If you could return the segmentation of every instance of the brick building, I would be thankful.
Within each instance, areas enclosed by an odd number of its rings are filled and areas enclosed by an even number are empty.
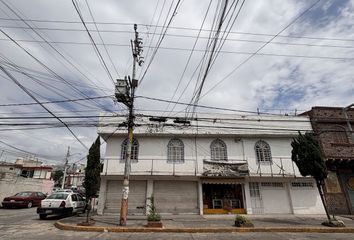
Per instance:
[[[354,214],[354,133],[352,129],[354,126],[354,108],[323,107],[314,107],[310,111],[303,113],[310,116],[312,126],[319,139],[323,151],[326,159],[326,164],[329,171],[328,177],[325,182],[325,197],[329,208],[329,212],[335,214]]]

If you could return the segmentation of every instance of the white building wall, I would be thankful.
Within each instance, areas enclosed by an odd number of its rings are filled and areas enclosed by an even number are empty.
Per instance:
[[[325,214],[325,211],[319,194],[316,185],[312,188],[297,188],[291,187],[291,183],[289,183],[290,194],[292,201],[294,214]]]
[[[156,136],[141,136],[137,135],[136,138],[139,143],[139,149],[138,162],[132,162],[132,174],[141,175],[149,174],[164,175],[171,175],[174,173],[180,175],[201,175],[203,170],[203,159],[210,160],[210,144],[217,137],[198,137],[196,140],[192,137],[177,137],[183,141],[185,149],[185,162],[182,164],[175,164],[167,163],[167,143],[174,137]],[[291,138],[278,137],[256,138],[240,138],[227,136],[219,138],[225,142],[227,147],[228,157],[229,161],[238,161],[247,160],[250,172],[250,175],[257,175],[270,176],[271,174],[281,176],[301,176],[296,166],[291,159]],[[104,173],[108,175],[123,174],[124,170],[124,162],[120,161],[121,149],[121,145],[125,138],[124,136],[119,136],[108,139],[104,169]],[[273,164],[257,164],[254,147],[257,140],[263,140],[270,144]]]
[[[180,129],[164,127],[162,131],[150,133],[142,127],[136,127],[135,136],[139,143],[138,163],[132,163],[131,170],[131,176],[139,180],[147,180],[147,195],[151,194],[155,180],[163,178],[169,179],[174,175],[179,176],[179,180],[186,180],[195,175],[200,186],[200,177],[203,173],[203,160],[210,160],[210,143],[218,137],[226,143],[229,161],[247,161],[251,177],[247,177],[244,186],[244,191],[247,214],[253,214],[249,185],[250,181],[257,182],[278,181],[284,184],[283,189],[261,189],[261,193],[264,203],[264,213],[324,214],[324,210],[319,196],[316,189],[293,189],[290,182],[302,178],[296,166],[291,159],[291,138],[297,135],[297,131],[283,131],[237,130],[237,126],[245,126],[245,121],[241,121],[235,124],[236,130],[214,129],[201,129],[196,138],[197,131],[187,128]],[[106,152],[101,182],[98,213],[103,214],[104,202],[107,191],[107,179],[120,179],[124,172],[124,162],[120,161],[121,145],[127,135],[125,129],[117,130],[115,136],[110,136],[107,142]],[[303,117],[295,118],[300,121],[282,121],[293,119],[285,117],[276,122],[277,118],[256,116],[251,118],[253,126],[269,128],[282,128],[306,130],[311,130],[311,125],[307,118]],[[184,144],[184,150],[185,162],[181,164],[175,164],[167,163],[167,143],[174,137],[181,139]],[[271,146],[272,164],[257,164],[254,146],[259,139],[265,141]],[[99,134],[110,134],[117,127],[104,127],[99,129]],[[199,207],[202,211],[202,202],[199,197]],[[259,122],[258,118],[272,121]],[[111,118],[112,122],[116,122],[117,118]],[[136,119],[146,124],[146,120]],[[197,194],[201,197],[201,187]],[[278,199],[283,199],[280,207]],[[103,121],[109,121],[105,117]]]

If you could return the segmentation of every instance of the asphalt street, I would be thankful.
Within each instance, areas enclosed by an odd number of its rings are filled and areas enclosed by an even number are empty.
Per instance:
[[[103,233],[93,232],[83,232],[65,231],[57,229],[53,224],[61,218],[57,217],[51,217],[46,220],[39,220],[35,207],[30,209],[0,209],[0,239],[34,239],[38,240],[57,239],[110,239],[130,240],[135,239],[139,240],[178,239],[196,240],[203,239],[211,239],[215,240],[230,239],[244,239],[281,240],[286,239],[290,240],[313,239],[326,239],[330,240],[334,239],[339,240],[353,240],[353,234],[336,234],[306,233],[223,233],[218,233],[214,234],[208,233],[134,233],[113,233],[107,232]]]

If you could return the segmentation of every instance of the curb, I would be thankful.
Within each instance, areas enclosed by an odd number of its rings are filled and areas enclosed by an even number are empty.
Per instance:
[[[133,227],[114,227],[92,226],[77,226],[75,225],[62,223],[61,221],[57,221],[54,225],[56,228],[63,230],[81,231],[88,232],[143,232],[141,233],[148,232],[175,233],[219,233],[242,232],[277,232],[308,233],[354,233],[354,227],[337,228],[321,227],[261,227],[245,228],[247,227],[240,228],[234,227],[212,228],[151,228],[143,227],[139,228]]]

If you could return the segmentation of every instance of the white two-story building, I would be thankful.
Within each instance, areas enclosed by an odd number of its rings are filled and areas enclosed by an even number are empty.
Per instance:
[[[135,120],[134,139],[130,177],[129,200],[129,214],[146,214],[149,196],[154,196],[157,211],[162,214],[219,214],[228,213],[261,214],[324,214],[322,203],[313,179],[301,176],[296,166],[291,159],[291,140],[300,131],[311,131],[311,125],[307,117],[274,116],[256,115],[255,116],[198,114],[195,119],[185,123],[182,118],[160,118],[143,115],[137,115]],[[119,214],[120,207],[127,141],[126,117],[101,114],[99,135],[106,140],[107,144],[101,180],[98,214],[108,213]]]

